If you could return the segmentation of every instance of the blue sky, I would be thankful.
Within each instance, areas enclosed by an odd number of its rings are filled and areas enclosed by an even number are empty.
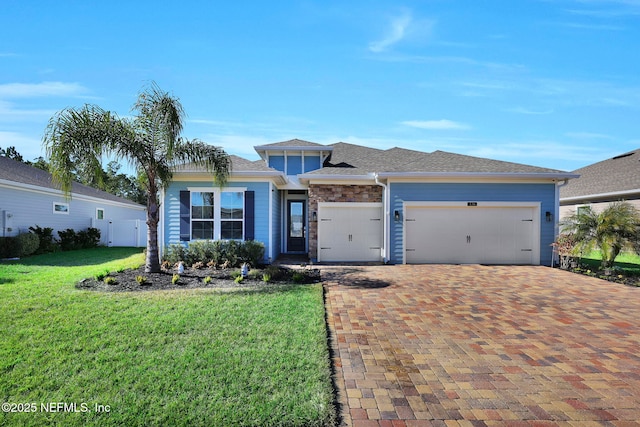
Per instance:
[[[252,146],[296,138],[327,144],[341,141],[386,149],[396,146],[425,151],[441,150],[560,169],[571,170],[640,147],[640,0],[548,0],[388,1],[300,0],[215,2],[209,1],[24,1],[4,0],[0,17],[0,147],[15,146],[28,160],[43,154],[40,141],[48,119],[58,110],[91,102],[126,117],[141,88],[151,80],[180,99],[187,114],[184,136],[220,146],[230,153],[257,160]]]

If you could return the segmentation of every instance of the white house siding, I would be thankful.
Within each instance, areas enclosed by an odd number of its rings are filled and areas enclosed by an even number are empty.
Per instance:
[[[138,220],[146,221],[145,207],[140,205],[127,204],[97,199],[75,194],[71,200],[65,200],[62,194],[56,194],[55,190],[44,190],[16,188],[0,185],[0,218],[7,218],[6,212],[11,214],[10,223],[11,232],[3,222],[0,235],[11,236],[30,231],[29,227],[38,225],[43,228],[50,227],[54,229],[54,236],[57,237],[57,231],[68,229],[83,230],[92,226],[92,220],[96,218],[98,208],[104,209],[104,219],[115,220]],[[69,212],[65,214],[53,213],[54,203],[69,203]]]
[[[595,212],[601,212],[613,202],[607,201],[601,202],[587,202],[560,206],[560,218],[564,219],[571,215],[575,213],[578,207],[584,207],[588,206],[592,208]],[[640,200],[636,199],[634,200],[625,200],[640,210]]]

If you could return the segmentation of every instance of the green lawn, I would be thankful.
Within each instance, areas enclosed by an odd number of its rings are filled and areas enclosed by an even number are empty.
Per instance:
[[[622,253],[615,259],[614,266],[624,271],[627,275],[640,276],[640,256],[632,253]],[[594,251],[589,254],[582,256],[581,261],[586,264],[595,269],[599,268],[602,259],[600,251]]]
[[[276,287],[265,285],[265,291],[223,292],[207,289],[176,291],[104,294],[74,289],[74,282],[103,271],[140,265],[144,261],[138,249],[100,248],[94,250],[60,253],[33,257],[17,262],[0,264],[0,403],[15,403],[14,409],[36,409],[30,413],[0,413],[0,425],[119,425],[294,426],[331,425],[335,418],[321,285],[307,285]]]

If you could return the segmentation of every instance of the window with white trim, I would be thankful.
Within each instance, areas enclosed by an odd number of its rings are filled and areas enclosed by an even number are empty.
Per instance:
[[[215,201],[214,192],[191,192],[191,237],[193,240],[200,239],[204,239],[213,240],[215,235],[214,232],[215,228],[214,226],[215,219],[214,215]]]
[[[104,218],[104,209],[102,208],[96,208],[96,219],[99,220],[103,220]]]
[[[191,240],[243,240],[245,231],[244,202],[244,191],[226,191],[191,191]]]
[[[223,192],[221,195],[221,200],[220,204],[221,208],[221,239],[230,240],[242,240],[244,236],[244,192]]]
[[[62,203],[54,202],[53,205],[53,213],[56,214],[63,214],[68,215],[69,213],[69,203]]]

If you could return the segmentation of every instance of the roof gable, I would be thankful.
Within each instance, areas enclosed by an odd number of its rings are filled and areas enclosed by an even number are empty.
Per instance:
[[[291,140],[268,144],[260,146],[260,147],[265,148],[292,147],[327,147],[321,144],[295,138]]]

